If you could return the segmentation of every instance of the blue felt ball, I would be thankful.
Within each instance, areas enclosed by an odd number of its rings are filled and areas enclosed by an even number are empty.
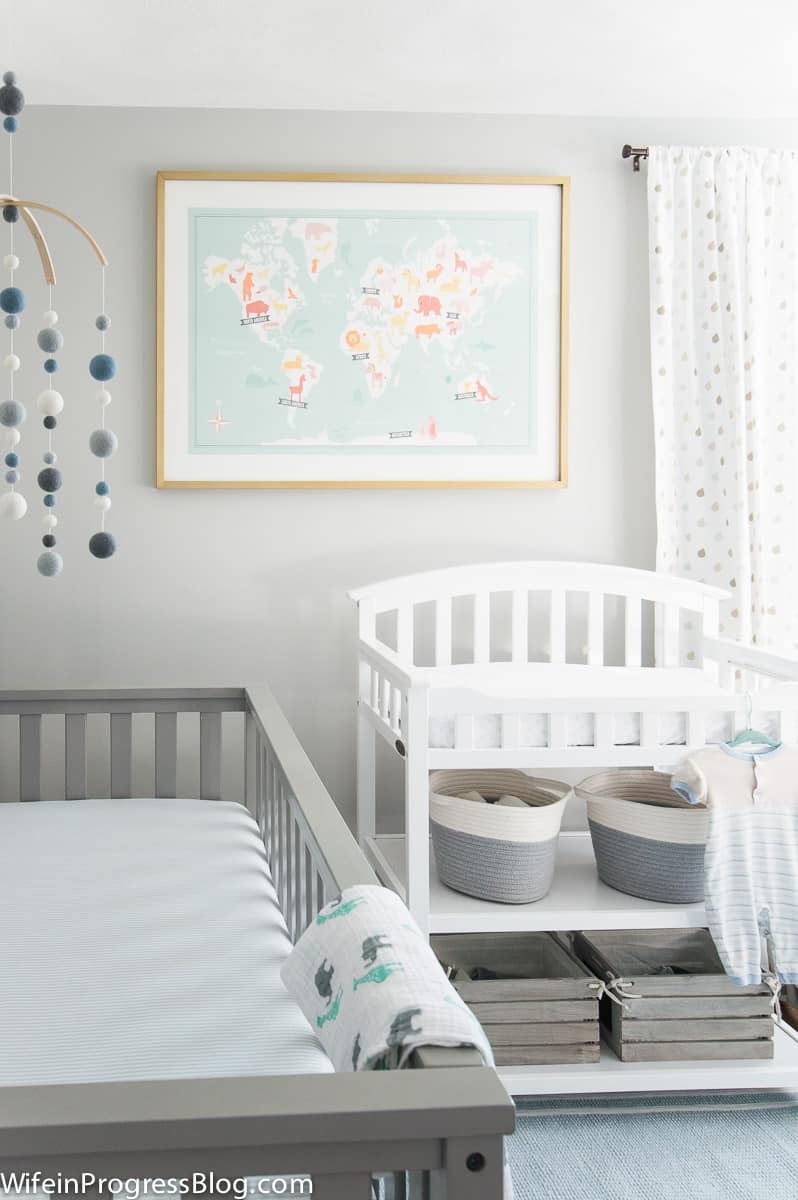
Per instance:
[[[97,329],[102,332],[107,331],[111,325],[111,320],[109,316],[105,314],[101,314],[97,316],[95,323]]]
[[[56,359],[52,358],[47,358],[44,362],[43,366],[46,373],[51,374],[55,373],[58,369],[58,363]]]
[[[52,430],[56,428],[57,422],[56,418],[53,416],[47,416],[43,418],[43,424],[44,428],[48,430]]]
[[[101,428],[93,431],[90,436],[89,444],[92,454],[99,458],[106,458],[111,456],[117,448],[118,440],[115,434],[111,431],[106,429]]]
[[[4,118],[3,124],[4,130],[10,134],[16,133],[19,124],[16,117],[8,116]]]
[[[5,456],[4,462],[7,467],[11,468],[15,468],[19,466],[19,456],[14,452],[8,452]]]
[[[25,307],[25,299],[24,294],[21,289],[11,286],[0,291],[0,310],[9,314],[18,314],[24,311]]]
[[[61,349],[64,341],[63,334],[55,328],[47,327],[40,330],[37,335],[37,343],[40,349],[46,353],[54,353]]]
[[[0,112],[10,116],[17,116],[24,109],[24,95],[15,83],[6,83],[0,90]]]
[[[101,480],[96,484],[95,489],[96,494],[101,496],[108,495],[110,491],[110,486],[105,480]]]
[[[27,415],[25,407],[19,400],[8,400],[0,402],[0,425],[10,428],[17,427],[23,423]]]
[[[57,492],[61,487],[63,482],[61,473],[56,467],[45,467],[39,473],[37,477],[38,484],[42,491],[49,493]]]
[[[51,577],[58,575],[63,568],[63,560],[59,554],[52,550],[45,550],[39,557],[37,561],[37,569],[42,576]]]
[[[117,369],[115,360],[111,355],[105,354],[97,354],[91,360],[89,366],[90,375],[96,380],[103,382],[114,378]]]
[[[89,550],[93,556],[102,559],[112,556],[116,550],[117,546],[116,541],[112,534],[105,532],[97,532],[89,539]]]
[[[15,314],[9,314],[4,319],[5,326],[12,331],[18,329],[21,323],[19,317]]]
[[[14,85],[17,81],[16,73],[12,70],[7,70],[3,75],[3,83],[9,85]]]
[[[56,544],[56,539],[54,535],[50,534],[45,534],[42,538],[42,544],[47,548],[53,548]]]
[[[43,502],[46,507],[49,508],[55,507],[56,503],[56,497],[51,494],[46,494],[43,499]]]
[[[19,482],[20,476],[19,472],[16,470],[8,470],[5,474],[5,481],[9,484],[15,484]]]
[[[19,218],[19,210],[17,206],[12,204],[8,204],[3,207],[2,214],[4,221],[10,224],[16,223]]]

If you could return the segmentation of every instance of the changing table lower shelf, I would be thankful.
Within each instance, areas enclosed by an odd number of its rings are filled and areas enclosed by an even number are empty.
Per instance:
[[[430,933],[463,933],[579,930],[584,929],[639,929],[704,927],[706,922],[703,904],[679,905],[642,900],[613,889],[599,881],[589,833],[565,832],[560,835],[553,886],[547,896],[532,904],[514,905],[483,901],[456,892],[440,883],[430,847]],[[405,898],[405,838],[400,835],[385,835],[366,840],[365,851],[383,881]]]
[[[644,1063],[623,1063],[602,1043],[600,1062],[594,1064],[500,1068],[499,1074],[507,1090],[514,1096],[605,1094],[634,1092],[645,1093],[723,1091],[789,1090],[798,1092],[798,1043],[778,1027],[774,1031],[774,1059],[760,1062],[735,1061]]]

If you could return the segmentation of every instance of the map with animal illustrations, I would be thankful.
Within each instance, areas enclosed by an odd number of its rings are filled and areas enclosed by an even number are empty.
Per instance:
[[[406,453],[409,448],[434,454],[536,450],[537,227],[535,214],[288,211],[189,210],[190,449],[200,453]]]

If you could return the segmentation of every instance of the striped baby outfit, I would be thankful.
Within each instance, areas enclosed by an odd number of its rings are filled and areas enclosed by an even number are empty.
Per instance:
[[[726,972],[739,985],[759,984],[768,969],[766,957],[763,965],[763,945],[769,945],[774,970],[783,984],[798,984],[798,748],[785,746],[760,751],[721,744],[709,747],[689,756],[674,773],[672,787],[692,804],[706,803],[709,813],[709,829],[705,860],[705,903],[709,928]]]

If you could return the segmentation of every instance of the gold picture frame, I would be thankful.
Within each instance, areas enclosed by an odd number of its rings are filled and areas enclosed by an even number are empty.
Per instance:
[[[193,489],[328,488],[476,488],[511,489],[565,488],[568,482],[568,421],[570,178],[563,176],[483,176],[452,174],[363,174],[171,171],[159,171],[157,177],[157,488]],[[168,392],[167,365],[171,346],[169,320],[175,305],[169,302],[168,288],[187,286],[170,258],[171,241],[178,242],[177,231],[183,232],[169,209],[170,189],[181,184],[214,185],[234,184],[299,185],[417,185],[423,187],[454,187],[502,189],[553,189],[557,201],[548,206],[556,209],[557,244],[548,250],[553,263],[555,253],[559,277],[557,283],[557,312],[549,317],[556,331],[557,412],[551,424],[557,447],[551,452],[551,478],[500,478],[212,478],[182,477],[170,459],[168,425],[172,417]],[[209,190],[200,188],[198,194],[204,194]]]

